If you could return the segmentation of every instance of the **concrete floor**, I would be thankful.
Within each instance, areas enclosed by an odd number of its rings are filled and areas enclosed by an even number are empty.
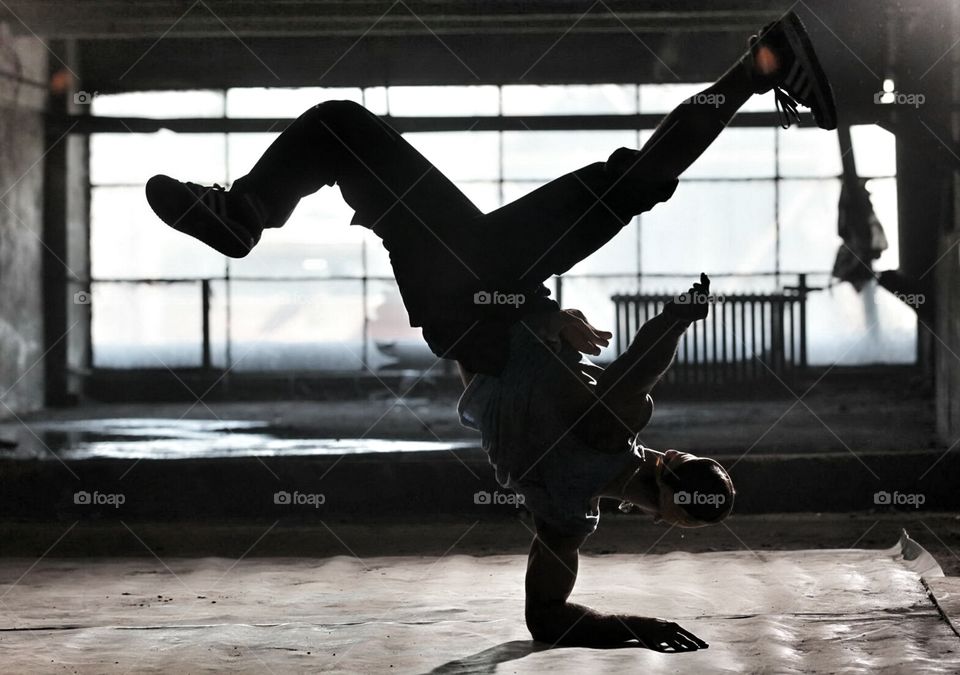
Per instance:
[[[939,571],[930,557],[892,549],[584,556],[574,600],[609,611],[669,617],[709,643],[711,648],[690,654],[663,654],[633,646],[614,649],[553,648],[531,641],[522,621],[524,555],[411,557],[255,558],[86,559],[4,560],[0,563],[0,643],[8,672],[375,672],[382,673],[605,672],[800,673],[957,672],[960,668],[960,640],[929,598],[920,574],[936,577]]]

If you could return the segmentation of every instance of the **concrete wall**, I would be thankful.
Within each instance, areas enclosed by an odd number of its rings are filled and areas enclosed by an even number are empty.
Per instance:
[[[23,80],[44,83],[47,78],[47,51],[35,38],[12,38],[6,25],[0,23],[0,419],[42,407],[44,400],[44,366],[39,361],[44,350],[44,333],[41,289],[42,259],[42,216],[44,133],[42,110],[46,100],[46,90]]]

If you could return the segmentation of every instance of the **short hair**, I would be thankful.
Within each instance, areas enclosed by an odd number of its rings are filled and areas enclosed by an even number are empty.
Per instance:
[[[664,470],[661,476],[662,482],[673,490],[676,503],[681,506],[690,517],[700,522],[711,524],[721,522],[732,511],[735,493],[731,478],[724,468],[715,460],[701,457],[684,462],[672,470]]]

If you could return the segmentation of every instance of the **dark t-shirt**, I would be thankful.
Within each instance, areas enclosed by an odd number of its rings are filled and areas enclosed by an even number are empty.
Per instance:
[[[499,376],[476,375],[460,399],[458,410],[462,425],[481,431],[481,443],[495,469],[498,482],[524,496],[524,505],[559,534],[570,536],[585,536],[594,533],[599,521],[598,492],[629,466],[639,461],[638,448],[625,446],[622,452],[602,452],[571,431],[572,425],[594,399],[587,388],[593,380],[579,367],[585,362],[577,351],[567,345],[557,354],[543,344],[525,324],[517,324],[509,330],[508,360]]]
[[[501,372],[507,363],[511,330],[522,319],[533,314],[559,310],[559,305],[549,297],[549,290],[541,285],[531,292],[524,293],[526,301],[520,308],[504,307],[473,307],[470,314],[459,316],[453,311],[447,311],[444,321],[426,323],[422,329],[424,339],[435,355],[459,361],[469,372],[495,375]]]

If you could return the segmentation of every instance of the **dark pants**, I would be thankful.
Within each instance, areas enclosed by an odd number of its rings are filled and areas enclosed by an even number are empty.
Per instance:
[[[594,163],[555,180],[525,196],[490,213],[484,214],[444,175],[382,120],[357,104],[345,101],[330,101],[314,106],[298,118],[268,149],[249,174],[236,182],[234,189],[254,191],[269,203],[274,216],[270,226],[281,226],[300,199],[326,185],[338,184],[346,202],[356,211],[353,222],[370,228],[384,240],[412,326],[423,326],[426,339],[436,354],[456,358],[480,372],[498,371],[501,359],[494,356],[504,345],[490,345],[489,341],[503,341],[505,328],[528,313],[557,307],[546,298],[542,282],[555,274],[561,274],[608,242],[634,215],[669,197],[677,181],[656,181],[638,172],[624,174],[637,160],[638,151],[621,148],[605,163]],[[476,293],[523,294],[524,304],[476,305]]]
[[[353,222],[370,228],[384,241],[412,326],[423,326],[425,339],[437,355],[458,359],[475,372],[496,372],[502,366],[505,330],[526,314],[557,306],[547,299],[543,282],[553,275],[563,273],[608,242],[634,216],[673,195],[679,173],[704,150],[750,94],[749,84],[735,67],[707,92],[723,91],[731,100],[723,108],[683,105],[672,113],[642,150],[619,148],[606,161],[587,165],[489,213],[483,214],[454,184],[387,124],[355,102],[327,101],[307,110],[275,140],[248,175],[235,182],[233,190],[255,192],[271,206],[270,227],[281,227],[299,200],[326,185],[339,184],[344,199],[356,212]],[[522,293],[526,301],[520,306],[478,304],[474,298],[479,292]]]
[[[676,181],[656,181],[635,171],[626,182],[621,173],[636,161],[639,151],[620,148],[607,162],[588,165],[488,214],[482,213],[457,187],[392,128],[357,103],[330,100],[306,111],[274,142],[247,176],[237,181],[236,189],[252,189],[276,206],[277,220],[270,225],[279,226],[300,199],[326,185],[338,184],[346,202],[356,211],[354,222],[375,230],[389,252],[413,325],[419,325],[437,312],[429,308],[437,302],[458,301],[454,291],[480,290],[532,289],[553,275],[562,273],[606,243],[636,214],[671,195]]]

